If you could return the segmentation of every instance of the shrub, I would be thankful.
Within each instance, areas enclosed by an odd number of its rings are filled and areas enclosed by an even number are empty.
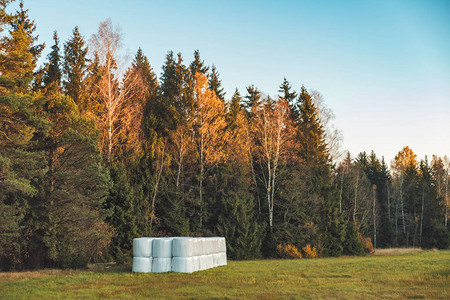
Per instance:
[[[375,250],[371,241],[371,238],[367,238],[363,237],[361,233],[359,233],[359,238],[363,244],[365,253],[374,253]]]
[[[317,250],[316,247],[311,248],[311,246],[312,245],[308,244],[306,246],[302,248],[304,255],[305,258],[317,258],[318,256]]]
[[[302,258],[302,254],[301,253],[295,246],[289,244],[285,245],[279,244],[277,246],[277,251],[278,255],[282,258]]]

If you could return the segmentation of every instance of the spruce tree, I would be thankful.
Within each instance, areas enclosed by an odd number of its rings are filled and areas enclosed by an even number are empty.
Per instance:
[[[290,83],[284,78],[283,82],[280,86],[279,92],[281,93],[280,96],[284,98],[289,103],[291,115],[292,120],[296,120],[298,119],[300,114],[298,105],[297,105],[296,101],[297,97],[297,93],[295,91],[291,91],[292,87]]]
[[[46,65],[46,71],[43,77],[43,82],[46,88],[50,88],[51,85],[55,89],[59,89],[61,82],[61,77],[62,75],[60,67],[61,63],[60,60],[61,60],[58,36],[56,31],[54,31],[53,39],[55,44],[51,47],[52,51],[47,55],[48,62]]]
[[[253,195],[249,191],[244,166],[235,162],[230,162],[221,166],[217,173],[217,188],[215,191],[215,198],[220,212],[217,222],[217,232],[227,240],[227,251],[231,259],[253,259],[261,256],[261,249],[262,239],[264,231],[262,226],[258,224],[255,212],[255,207]]]
[[[217,71],[216,67],[213,65],[211,69],[211,72],[209,76],[209,89],[212,90],[221,101],[225,102],[225,94],[224,90],[221,85],[221,81],[219,78],[219,74]]]
[[[247,95],[245,97],[246,100],[244,101],[246,105],[250,112],[253,106],[257,107],[261,101],[261,92],[253,85],[246,87],[247,91]]]
[[[194,51],[194,59],[189,66],[189,70],[191,75],[192,80],[194,80],[195,76],[196,73],[199,72],[205,74],[208,72],[209,68],[209,67],[205,65],[204,61],[202,61],[200,57],[200,53],[198,49]]]
[[[66,95],[70,96],[80,108],[82,111],[86,109],[87,101],[86,72],[87,74],[87,60],[86,56],[89,49],[85,46],[85,42],[82,36],[80,35],[78,27],[75,27],[72,32],[72,36],[64,45],[64,54],[63,71],[64,77],[63,84]]]
[[[418,185],[419,205],[418,213],[419,212],[418,232],[419,240],[417,244],[424,248],[431,248],[448,249],[450,242],[450,236],[448,230],[442,221],[445,217],[445,210],[442,199],[438,194],[435,172],[429,165],[427,159],[423,160],[419,163],[420,177]]]
[[[237,88],[236,89],[232,97],[230,102],[228,103],[227,112],[227,120],[229,125],[228,126],[233,130],[236,125],[236,120],[239,113],[242,109],[242,98]]]

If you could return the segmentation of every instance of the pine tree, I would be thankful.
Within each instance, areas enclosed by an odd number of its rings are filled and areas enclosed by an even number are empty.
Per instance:
[[[219,78],[219,74],[217,71],[216,67],[213,65],[211,69],[211,72],[209,76],[209,89],[212,90],[221,101],[225,102],[225,94],[224,90],[221,85],[221,81]]]
[[[87,88],[86,86],[87,60],[86,56],[89,49],[85,46],[85,42],[82,36],[80,35],[78,27],[75,27],[72,32],[72,36],[64,45],[64,54],[63,71],[64,77],[63,84],[66,95],[71,97],[79,107],[81,111],[87,110]]]
[[[3,13],[3,22],[8,24],[9,31],[9,35],[4,38],[0,43],[0,72],[2,78],[0,82],[0,92],[13,91],[19,93],[24,93],[29,90],[31,81],[33,80],[33,72],[36,66],[37,60],[44,48],[44,44],[35,44],[37,37],[33,35],[36,27],[34,22],[28,18],[28,10],[23,10],[23,3],[20,3],[20,10],[14,14],[10,15]]]

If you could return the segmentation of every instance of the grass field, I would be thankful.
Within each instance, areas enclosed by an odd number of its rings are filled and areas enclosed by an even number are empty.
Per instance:
[[[229,261],[228,265],[191,274],[168,273],[162,274],[132,274],[129,266],[111,267],[109,269],[99,266],[91,270],[46,270],[31,272],[10,272],[0,273],[0,298],[10,299],[25,298],[102,298],[106,297],[127,298],[259,298],[267,299],[278,298],[347,298],[351,299],[384,298],[435,298],[450,299],[450,251],[424,251],[410,254],[357,257],[325,258],[321,259],[234,261]]]

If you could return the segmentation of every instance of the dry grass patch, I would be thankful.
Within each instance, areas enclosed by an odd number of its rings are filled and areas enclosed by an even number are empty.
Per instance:
[[[377,256],[392,255],[398,255],[409,254],[418,253],[424,251],[420,248],[390,248],[386,249],[376,249],[373,255]]]

